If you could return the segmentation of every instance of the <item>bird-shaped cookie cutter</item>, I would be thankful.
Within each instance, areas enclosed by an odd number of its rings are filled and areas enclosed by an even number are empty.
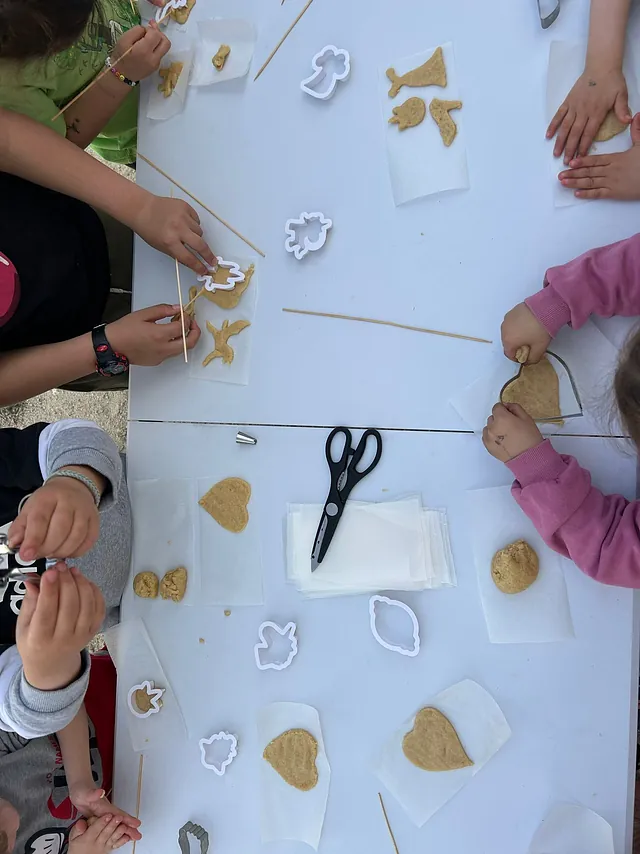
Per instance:
[[[582,417],[584,413],[582,401],[577,386],[570,369],[566,362],[556,354],[551,351],[547,350],[545,354],[555,359],[563,368],[568,378],[574,396],[578,406],[579,411],[574,413],[564,414],[555,417],[535,419],[539,423],[553,423],[562,422],[568,419]],[[517,374],[506,382],[501,389],[499,397],[500,402],[502,403],[505,390],[517,380],[522,374],[523,370],[526,366],[526,357],[525,361],[521,362]]]

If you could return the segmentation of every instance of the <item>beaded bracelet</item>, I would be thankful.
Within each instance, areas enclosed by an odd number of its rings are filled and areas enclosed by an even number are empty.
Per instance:
[[[78,481],[85,485],[91,492],[97,508],[100,504],[101,500],[101,492],[93,481],[88,477],[79,472],[72,470],[61,470],[55,472],[48,477],[45,483],[49,482],[53,479],[59,477],[70,478]]]
[[[128,78],[120,72],[117,68],[113,67],[114,63],[112,64],[111,58],[107,57],[105,61],[105,65],[109,70],[115,76],[122,82],[132,88],[138,86],[139,81],[133,81]]]

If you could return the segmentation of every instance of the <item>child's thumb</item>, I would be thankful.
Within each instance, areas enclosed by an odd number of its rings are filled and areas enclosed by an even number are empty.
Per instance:
[[[631,125],[631,137],[633,145],[637,145],[640,144],[640,112],[634,116]]]
[[[81,836],[87,831],[88,827],[87,822],[83,819],[79,819],[72,827],[69,834],[69,841],[71,842]]]
[[[617,96],[614,105],[614,111],[617,118],[623,123],[628,124],[631,122],[631,114],[628,102],[628,94],[625,92],[620,92]]]

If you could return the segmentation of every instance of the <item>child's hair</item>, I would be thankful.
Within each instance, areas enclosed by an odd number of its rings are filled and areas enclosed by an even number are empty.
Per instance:
[[[84,31],[99,0],[0,0],[0,59],[5,60],[23,61],[50,56],[64,49],[74,43]]]
[[[640,449],[640,330],[635,330],[627,340],[620,355],[614,381],[614,389],[616,401],[622,425],[626,433],[630,435],[636,447]]]

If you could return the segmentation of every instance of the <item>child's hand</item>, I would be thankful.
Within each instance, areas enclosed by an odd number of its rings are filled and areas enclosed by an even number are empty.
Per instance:
[[[130,841],[127,831],[127,827],[122,821],[121,817],[117,815],[110,815],[87,821],[81,819],[70,829],[68,854],[107,854],[111,851],[119,848]]]
[[[535,422],[519,404],[510,404],[504,405],[500,403],[495,405],[484,429],[482,435],[483,443],[488,452],[498,460],[505,463],[543,442],[544,439]]]
[[[131,52],[118,63],[117,70],[132,81],[139,81],[151,75],[159,69],[162,59],[170,50],[171,42],[160,30],[155,22],[151,22],[148,27],[136,26],[127,31],[118,41],[113,50],[111,58],[114,63],[133,45]]]
[[[99,630],[104,619],[105,607],[103,596],[97,586],[88,580],[74,567],[69,568],[63,563],[58,563],[55,568],[47,570],[41,578],[39,587],[30,582],[26,583],[27,592],[21,606],[16,626],[16,641],[27,681],[35,688],[46,691],[57,690],[67,686],[77,678],[81,663],[80,654]]]
[[[92,492],[80,481],[70,478],[57,477],[46,483],[29,497],[19,515],[9,529],[9,545],[13,548],[20,546],[20,558],[29,563],[41,557],[52,557],[63,559],[81,556],[92,548],[99,536],[99,515]],[[101,491],[105,480],[93,469],[83,466],[71,467],[93,480]]]
[[[140,820],[135,818],[119,808],[112,805],[106,796],[103,789],[97,789],[93,787],[79,786],[70,788],[69,793],[71,801],[81,814],[88,818],[99,818],[109,815],[117,815],[120,819],[128,838],[132,841],[141,839],[141,834],[137,829],[141,824]]]
[[[174,321],[167,323],[157,322],[171,317],[180,312],[180,306],[163,304],[134,312],[106,326],[105,332],[108,340],[114,350],[125,355],[132,364],[148,366],[157,366],[168,358],[179,355],[183,350],[181,321]],[[201,332],[195,320],[188,316],[184,317],[187,348],[192,349],[199,340]]]
[[[527,346],[531,349],[526,363],[536,363],[542,358],[551,340],[551,336],[537,319],[525,303],[520,303],[508,312],[503,321],[501,328],[501,335],[505,355],[515,361],[518,349]]]
[[[577,81],[556,113],[548,128],[546,136],[549,140],[557,133],[557,139],[554,148],[554,156],[558,157],[565,151],[564,163],[568,165],[574,157],[586,155],[608,111],[614,109],[619,120],[627,124],[631,123],[631,115],[629,111],[627,85],[621,69],[615,69],[605,72],[586,69]]]

